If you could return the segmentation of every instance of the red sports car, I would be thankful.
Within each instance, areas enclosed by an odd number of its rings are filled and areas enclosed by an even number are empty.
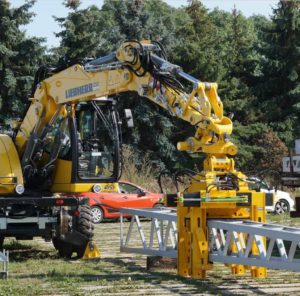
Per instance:
[[[124,207],[133,208],[149,208],[158,207],[162,206],[162,200],[163,196],[162,194],[149,192],[142,188],[138,186],[128,182],[121,181],[119,184],[119,193],[88,193],[89,203],[92,209],[93,218],[93,222],[96,224],[101,222],[105,219],[110,219],[119,218],[120,214],[119,209]]]

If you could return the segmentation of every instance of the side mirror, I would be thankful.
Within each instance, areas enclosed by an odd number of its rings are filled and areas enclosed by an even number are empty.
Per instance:
[[[143,191],[140,191],[137,196],[140,197],[142,197],[146,195],[147,194]]]
[[[124,109],[126,122],[127,123],[127,127],[129,128],[133,128],[134,126],[133,117],[131,109]]]

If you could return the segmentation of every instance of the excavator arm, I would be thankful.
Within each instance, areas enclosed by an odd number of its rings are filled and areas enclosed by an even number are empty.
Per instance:
[[[23,170],[27,167],[32,168],[33,159],[39,159],[36,148],[38,143],[43,141],[58,117],[66,117],[68,113],[73,112],[76,104],[126,92],[133,91],[146,98],[165,109],[172,115],[187,121],[196,128],[195,135],[177,145],[178,149],[194,153],[203,152],[207,154],[206,167],[211,170],[217,169],[221,170],[234,171],[234,162],[227,155],[234,156],[237,152],[236,146],[230,141],[229,137],[232,132],[232,124],[231,119],[223,115],[223,105],[217,93],[217,83],[201,82],[195,78],[183,72],[179,66],[169,63],[165,58],[164,50],[159,43],[129,41],[122,44],[117,51],[105,57],[94,60],[83,65],[74,65],[42,81],[37,85],[31,105],[16,136],[15,142],[18,150],[22,157],[22,164]]]

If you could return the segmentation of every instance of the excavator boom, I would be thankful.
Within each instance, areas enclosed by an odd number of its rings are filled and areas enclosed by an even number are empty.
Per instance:
[[[161,47],[156,44],[132,41],[124,43],[116,52],[83,65],[77,64],[49,77],[38,84],[30,107],[17,134],[15,141],[18,150],[22,157],[22,166],[32,171],[35,169],[34,162],[36,147],[32,142],[34,137],[43,141],[58,117],[67,117],[67,108],[72,108],[80,102],[87,102],[103,97],[112,97],[120,93],[133,91],[164,108],[172,115],[189,122],[197,129],[195,135],[177,145],[178,149],[193,153],[204,152],[209,156],[207,162],[210,167],[217,166],[215,159],[221,159],[225,169],[233,170],[232,161],[227,159],[227,155],[234,156],[237,152],[236,146],[231,142],[229,137],[232,132],[232,124],[231,119],[223,115],[223,105],[217,93],[217,83],[204,83],[183,72],[179,66],[170,63],[161,57],[163,51]],[[30,138],[31,144],[27,144]]]

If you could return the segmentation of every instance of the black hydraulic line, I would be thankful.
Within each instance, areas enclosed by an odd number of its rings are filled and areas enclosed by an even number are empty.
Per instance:
[[[166,60],[167,60],[167,56],[164,46],[158,41],[152,41],[153,44],[155,44],[160,48],[162,57]]]
[[[162,186],[162,182],[161,178],[164,176],[169,176],[171,179],[174,185],[177,186],[174,183],[173,175],[170,171],[166,169],[166,170],[161,171],[158,177],[158,183],[160,190],[161,193],[164,194]]]

